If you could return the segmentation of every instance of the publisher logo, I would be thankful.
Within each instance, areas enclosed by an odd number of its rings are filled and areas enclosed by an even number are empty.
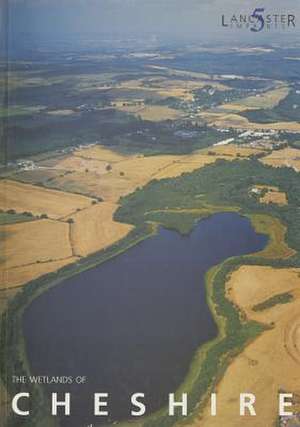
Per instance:
[[[222,14],[222,27],[234,29],[247,29],[252,32],[257,33],[266,30],[279,30],[292,29],[296,27],[296,15],[292,13],[269,13],[264,7],[260,7],[254,9],[252,13],[248,14],[234,14],[230,16]]]

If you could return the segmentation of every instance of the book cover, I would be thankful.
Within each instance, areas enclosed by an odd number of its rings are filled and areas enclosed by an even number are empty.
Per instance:
[[[4,427],[278,427],[300,427],[300,6],[298,1],[184,0],[5,0],[1,3],[0,26],[0,135],[1,139],[0,190],[0,425]]]

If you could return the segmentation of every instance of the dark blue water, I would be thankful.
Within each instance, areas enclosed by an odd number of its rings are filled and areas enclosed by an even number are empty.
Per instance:
[[[266,245],[267,237],[256,233],[247,219],[234,213],[220,213],[199,222],[190,235],[186,236],[161,228],[157,235],[144,241],[121,255],[97,267],[80,274],[49,290],[33,301],[24,314],[24,334],[32,372],[37,375],[87,376],[88,382],[83,386],[47,386],[47,391],[72,391],[72,416],[64,419],[61,425],[76,427],[95,421],[92,416],[93,392],[109,392],[109,400],[110,420],[129,419],[130,407],[130,396],[135,392],[145,392],[148,413],[158,409],[167,401],[168,394],[176,389],[184,379],[195,351],[199,346],[216,336],[217,330],[206,302],[204,279],[205,272],[214,265],[231,256],[246,254],[260,250]]]

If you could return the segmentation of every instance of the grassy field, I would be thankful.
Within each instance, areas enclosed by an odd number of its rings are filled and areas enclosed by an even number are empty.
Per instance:
[[[35,218],[32,216],[28,214],[22,214],[12,213],[0,212],[0,226],[5,225],[19,223],[21,223],[29,221],[33,221]]]
[[[266,258],[272,259],[275,258],[284,259],[295,255],[296,251],[292,249],[287,245],[285,237],[287,233],[287,227],[283,225],[279,219],[274,217],[270,215],[262,214],[251,214],[251,220],[253,225],[255,229],[258,233],[267,234],[269,235],[270,243],[263,251],[258,254]]]

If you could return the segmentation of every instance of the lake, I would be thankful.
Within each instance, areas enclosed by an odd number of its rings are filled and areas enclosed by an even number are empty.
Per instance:
[[[167,401],[168,393],[175,391],[186,375],[195,351],[204,343],[216,336],[217,328],[207,305],[204,278],[205,273],[213,266],[232,256],[247,254],[263,249],[267,242],[267,236],[256,233],[248,219],[235,213],[220,213],[200,221],[189,235],[184,236],[174,231],[161,228],[155,236],[147,239],[118,256],[96,267],[67,280],[37,297],[24,312],[23,329],[27,351],[32,373],[36,375],[63,376],[87,376],[87,383],[83,385],[45,385],[46,392],[72,392],[71,416],[62,418],[62,427],[78,427],[93,422],[93,393],[98,392],[108,392],[110,417],[102,422],[128,419],[130,412],[130,395],[136,392],[144,392],[148,414],[162,407]]]

